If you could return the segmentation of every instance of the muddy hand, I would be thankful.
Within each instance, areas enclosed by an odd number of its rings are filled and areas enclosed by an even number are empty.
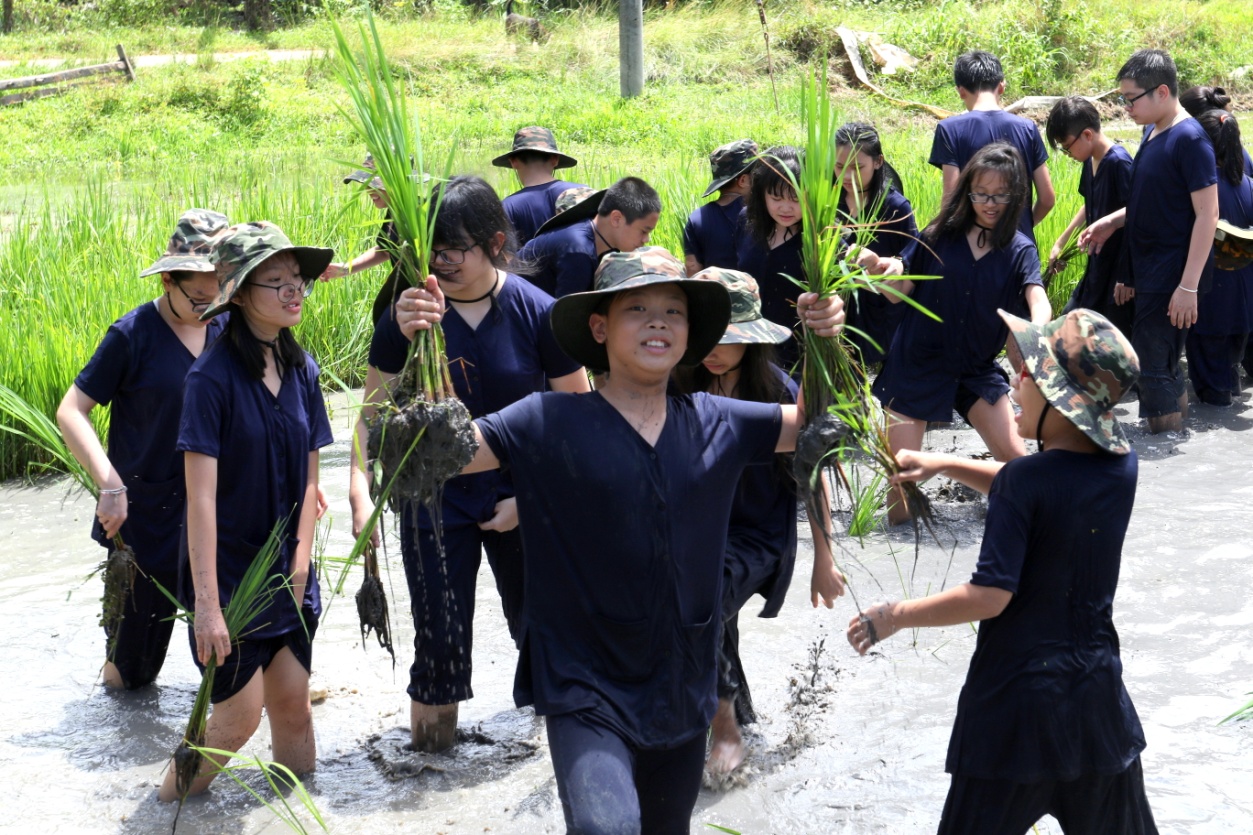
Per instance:
[[[873,605],[850,620],[847,632],[848,641],[858,653],[863,656],[876,644],[892,635],[896,632],[893,612],[895,604],[885,601]]]
[[[412,340],[417,331],[428,329],[435,323],[441,321],[445,303],[444,297],[434,276],[428,276],[424,288],[412,287],[402,292],[396,303],[396,320],[402,332],[408,339]]]
[[[96,515],[104,530],[106,537],[111,538],[115,537],[128,517],[128,501],[126,492],[115,494],[101,494],[97,503]]]
[[[896,458],[900,471],[889,478],[889,482],[894,485],[909,482],[923,482],[937,475],[942,468],[942,463],[934,454],[912,450],[902,450],[896,453]]]
[[[518,521],[516,498],[510,497],[496,503],[493,517],[487,521],[479,524],[479,528],[486,531],[507,532],[517,527]]]
[[[374,510],[373,504],[366,501],[358,501],[353,504],[352,511],[352,533],[355,539],[360,537],[362,531],[366,529]],[[377,523],[370,529],[370,544],[376,548],[380,547],[380,536]]]
[[[202,611],[197,608],[194,624],[197,656],[203,665],[207,665],[211,657],[216,656],[217,665],[220,666],[231,651],[230,639],[220,608],[215,606]]]
[[[835,337],[842,328],[845,320],[845,313],[842,300],[837,296],[819,298],[817,294],[808,292],[800,295],[797,301],[798,312],[806,327],[817,335],[823,337]]]

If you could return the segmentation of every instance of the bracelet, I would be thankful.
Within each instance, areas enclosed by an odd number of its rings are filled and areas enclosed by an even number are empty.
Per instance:
[[[124,485],[119,487],[110,489],[102,489],[99,491],[101,495],[119,495],[127,492],[127,487]]]
[[[1183,286],[1179,285],[1177,289],[1190,293],[1196,294],[1199,291],[1195,289],[1190,289]]]

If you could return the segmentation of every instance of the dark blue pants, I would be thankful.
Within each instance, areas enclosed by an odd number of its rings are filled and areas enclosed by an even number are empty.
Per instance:
[[[430,705],[450,704],[472,698],[472,632],[477,578],[482,552],[486,550],[511,634],[517,642],[517,629],[522,600],[522,547],[519,529],[503,533],[484,531],[475,526],[447,527],[443,533],[444,559],[440,557],[433,532],[413,526],[411,512],[402,514],[401,545],[415,631],[414,645],[415,655],[407,691],[412,700]]]
[[[700,788],[705,754],[705,734],[697,734],[694,738],[674,748],[660,750],[635,748],[613,731],[586,716],[576,713],[546,717],[549,746],[568,833],[575,835],[685,835],[690,832],[690,821]]]
[[[1198,398],[1209,405],[1229,406],[1240,393],[1240,364],[1243,360],[1248,334],[1214,336],[1198,334],[1194,329],[1189,331],[1186,343],[1189,370],[1189,374]]]
[[[1180,412],[1179,400],[1186,392],[1186,383],[1180,364],[1188,331],[1172,325],[1167,314],[1171,294],[1153,293],[1136,293],[1135,323],[1130,339],[1140,361],[1141,375],[1139,382],[1140,402],[1140,417],[1145,418],[1164,416]]]
[[[117,668],[127,690],[142,688],[154,682],[163,666],[174,626],[175,604],[158,588],[157,583],[171,593],[177,591],[177,571],[165,572],[150,571],[146,574],[136,573],[133,591],[125,602],[122,621],[113,634],[106,628],[106,639],[113,639],[113,652],[109,659]]]

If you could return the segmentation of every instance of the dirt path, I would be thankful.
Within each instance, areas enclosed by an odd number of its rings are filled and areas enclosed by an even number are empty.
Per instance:
[[[212,53],[212,61],[220,63],[231,62],[249,58],[264,57],[271,61],[305,60],[322,57],[326,50],[265,50],[258,51]],[[131,56],[132,67],[137,69],[161,66],[177,63],[190,64],[200,60],[203,55],[196,53],[177,53],[173,54]],[[7,68],[24,65],[34,69],[44,70],[60,68],[72,64],[82,64],[91,63],[78,59],[56,58],[38,58],[26,60],[0,60],[0,68]]]

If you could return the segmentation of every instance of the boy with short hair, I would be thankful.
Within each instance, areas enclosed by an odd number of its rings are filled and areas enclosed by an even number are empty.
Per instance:
[[[731,269],[737,267],[736,236],[740,228],[740,216],[743,205],[743,197],[747,195],[751,184],[750,169],[758,152],[757,144],[751,139],[743,139],[720,146],[709,157],[713,179],[701,198],[708,197],[717,190],[719,196],[713,201],[702,205],[690,215],[683,233],[686,273],[691,276],[708,267]]]
[[[556,298],[591,289],[596,268],[606,253],[633,251],[645,245],[658,222],[661,209],[660,195],[647,183],[638,177],[624,177],[607,189],[589,193],[581,200],[543,224],[536,235],[519,253],[520,260],[532,270],[527,276],[532,283]]]
[[[986,51],[968,51],[958,57],[954,66],[954,79],[958,94],[968,111],[940,121],[936,126],[929,163],[943,171],[943,197],[947,198],[955,186],[962,167],[983,147],[997,141],[1009,142],[1018,150],[1026,164],[1027,179],[1034,186],[1035,198],[1024,209],[1019,229],[1034,241],[1033,227],[1043,220],[1055,204],[1055,194],[1046,163],[1048,155],[1035,124],[1026,118],[1005,112],[1001,100],[1005,87],[1002,65],[997,57]]]
[[[1053,246],[1050,259],[1058,260],[1067,241],[1089,223],[1125,207],[1130,188],[1132,158],[1125,148],[1102,133],[1099,113],[1088,99],[1071,95],[1058,101],[1050,111],[1046,125],[1046,136],[1053,149],[1059,148],[1082,166],[1078,190],[1084,201],[1072,221]],[[1131,333],[1133,303],[1116,304],[1113,296],[1114,284],[1121,280],[1118,273],[1126,269],[1122,229],[1114,233],[1102,253],[1089,254],[1083,275],[1062,312],[1078,308],[1095,310],[1108,318],[1123,332]]]
[[[1125,227],[1130,281],[1115,286],[1115,301],[1124,301],[1134,296],[1136,304],[1131,339],[1141,362],[1140,415],[1146,419],[1150,433],[1180,430],[1187,411],[1186,383],[1179,364],[1188,328],[1197,321],[1197,295],[1211,270],[1213,238],[1219,215],[1215,153],[1206,133],[1178,102],[1177,70],[1172,59],[1162,50],[1148,49],[1135,52],[1117,74],[1123,102],[1133,120],[1144,127],[1143,141],[1133,163],[1131,185],[1125,209],[1111,213],[1092,223],[1079,240],[1091,252],[1101,253],[1116,230]]]
[[[514,135],[512,150],[493,159],[494,166],[514,169],[522,188],[503,199],[503,206],[517,236],[517,243],[520,248],[534,237],[539,226],[556,214],[556,200],[563,191],[583,184],[566,182],[555,177],[554,170],[577,166],[577,159],[558,151],[552,130],[539,125],[520,128]]]

